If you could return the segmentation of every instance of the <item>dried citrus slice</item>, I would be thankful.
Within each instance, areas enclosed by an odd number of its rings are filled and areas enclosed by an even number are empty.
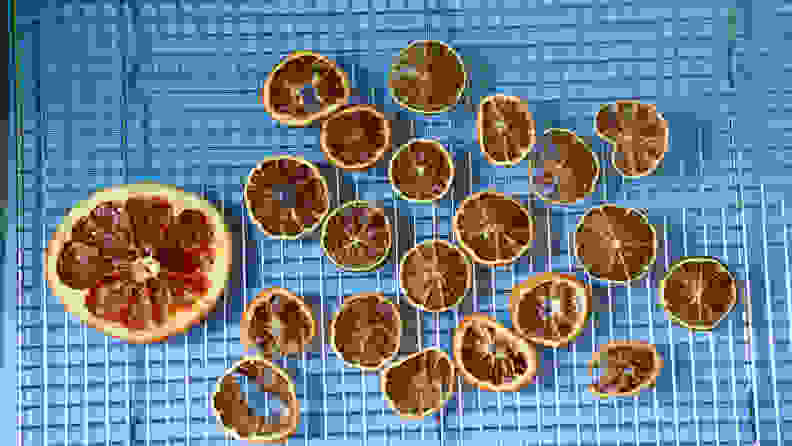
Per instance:
[[[393,156],[391,160],[388,174],[394,192],[406,200],[421,203],[428,203],[442,198],[450,189],[455,173],[453,162],[450,154],[440,142],[428,139],[414,139],[401,147]]]
[[[299,51],[290,54],[275,66],[265,81],[261,93],[261,100],[266,110],[274,120],[289,126],[302,127],[327,117],[348,103],[351,93],[347,74],[330,59],[314,52],[306,51]]]
[[[660,302],[671,319],[683,326],[692,330],[712,330],[726,317],[736,304],[738,297],[736,282],[734,277],[723,263],[714,257],[683,257],[672,265],[660,284]]]
[[[311,341],[316,331],[316,324],[310,308],[303,299],[285,288],[274,287],[261,291],[255,299],[249,302],[243,316],[240,328],[240,340],[246,348],[258,347],[260,352],[266,356],[271,357],[276,355],[298,353]]]
[[[515,199],[498,192],[487,190],[470,195],[460,204],[453,218],[452,225],[455,235],[462,249],[472,258],[474,262],[490,266],[504,266],[514,262],[531,248],[535,235],[534,221],[530,212]]]
[[[612,158],[612,163],[615,169],[623,176],[629,178],[635,178],[647,176],[654,172],[664,157],[669,147],[669,124],[657,110],[655,104],[647,104],[632,100],[624,100],[602,105],[595,118],[595,130],[598,136],[613,145]]]
[[[318,169],[313,163],[301,158],[283,155],[265,158],[250,172],[244,190],[245,201],[250,219],[264,234],[272,238],[291,240],[299,238],[317,229],[330,211],[328,185]]]
[[[539,157],[536,194],[539,198],[552,204],[565,205],[573,204],[582,200],[594,192],[600,171],[599,160],[585,141],[570,130],[553,128],[546,130],[536,150]]]
[[[524,160],[533,147],[536,141],[536,124],[526,102],[519,97],[496,94],[484,98],[480,103],[477,119],[477,130],[480,149],[486,160],[493,165],[510,167]]]
[[[571,275],[549,272],[538,274],[521,283],[513,289],[510,301],[510,309],[513,325],[519,334],[534,343],[553,348],[565,347],[582,333],[591,308],[591,288]]]
[[[463,251],[458,247],[444,240],[436,239],[425,241],[413,247],[405,253],[401,261],[400,274],[400,280],[402,291],[410,304],[421,310],[432,312],[439,312],[446,311],[460,303],[472,286],[472,265]]]
[[[281,443],[286,441],[288,437],[295,433],[300,419],[300,407],[293,381],[282,368],[266,359],[247,357],[238,362],[219,379],[212,397],[212,406],[220,429],[233,439],[247,441],[251,443]],[[261,392],[273,397],[267,415],[260,415],[261,407],[251,408],[245,395],[250,392]]]
[[[49,286],[54,295],[59,296],[66,309],[84,323],[108,335],[134,343],[152,343],[185,331],[208,315],[223,292],[230,275],[232,252],[231,236],[221,214],[208,201],[172,186],[150,183],[139,183],[113,187],[99,191],[73,208],[57,228],[44,254],[44,269]]]
[[[539,367],[539,360],[535,346],[521,338],[487,315],[477,313],[466,316],[454,330],[453,345],[454,361],[463,378],[471,384],[488,391],[515,391],[533,382]]]
[[[443,42],[434,40],[413,41],[400,52],[398,59],[391,67],[388,83],[391,95],[396,103],[406,109],[417,113],[428,114],[443,113],[456,105],[463,93],[467,79],[467,74],[462,60],[453,48]]]
[[[380,375],[381,383],[381,390],[389,406],[401,417],[408,420],[417,420],[430,415],[440,410],[451,398],[456,389],[456,375],[455,366],[445,351],[435,347],[430,347],[410,355],[406,358],[387,367]]]
[[[320,135],[320,146],[328,160],[338,167],[346,170],[357,171],[365,170],[375,165],[384,155],[391,146],[391,124],[384,114],[371,105],[361,104],[343,108],[323,122]]]
[[[589,366],[589,372],[593,375],[597,369],[602,375],[588,387],[592,393],[602,398],[614,396],[633,396],[638,394],[642,389],[654,386],[663,366],[663,360],[654,345],[641,341],[613,341],[601,346],[599,352],[595,352]]]
[[[578,223],[574,239],[575,254],[585,270],[595,279],[619,283],[625,283],[642,278],[656,258],[657,240],[656,231],[643,213],[637,210],[609,204],[605,204],[589,210],[583,215]]]
[[[321,246],[328,258],[339,268],[350,271],[370,271],[379,267],[387,260],[392,244],[392,231],[390,222],[383,209],[370,206],[369,202],[357,200],[348,202],[331,212],[323,225],[321,237]]]
[[[343,304],[332,320],[330,326],[330,343],[334,351],[346,365],[368,371],[376,370],[380,368],[398,352],[401,338],[401,320],[398,308],[381,293],[364,293],[344,298]]]

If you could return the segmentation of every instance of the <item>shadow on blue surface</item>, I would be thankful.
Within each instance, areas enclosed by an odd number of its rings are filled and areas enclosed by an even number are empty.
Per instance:
[[[700,113],[689,111],[675,111],[661,111],[662,115],[668,122],[670,130],[670,147],[664,159],[656,171],[655,175],[679,177],[694,177],[702,174],[715,175],[710,169],[720,170],[717,165],[713,166],[712,160],[713,152],[712,142],[713,134],[713,122],[700,118]]]

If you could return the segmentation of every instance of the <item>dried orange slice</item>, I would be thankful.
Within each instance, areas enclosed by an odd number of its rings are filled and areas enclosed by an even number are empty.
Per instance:
[[[736,304],[738,299],[738,293],[735,278],[721,261],[712,257],[683,257],[674,263],[664,277],[660,284],[660,302],[671,320],[691,330],[712,330],[726,317]]]
[[[636,395],[645,388],[654,386],[663,366],[663,361],[655,346],[644,341],[612,341],[607,344],[601,346],[599,352],[595,352],[589,366],[589,372],[593,375],[596,369],[604,373],[588,387],[592,393],[602,398],[614,396],[632,396]]]
[[[346,203],[339,208],[333,210],[324,223],[320,240],[323,251],[334,264],[344,270],[360,272],[373,270],[379,267],[387,260],[392,244],[392,228],[384,209],[371,206],[368,202],[357,200]]]
[[[246,348],[258,347],[260,353],[267,357],[297,353],[310,343],[316,331],[316,323],[310,308],[303,299],[287,289],[279,287],[274,287],[261,291],[256,298],[249,302],[242,318],[240,329],[240,340]]]
[[[649,175],[655,171],[663,159],[669,148],[669,124],[657,110],[655,104],[646,104],[631,99],[603,105],[595,118],[595,130],[598,136],[613,145],[613,149],[611,157],[614,168],[623,176],[629,178],[637,178]]]
[[[308,51],[299,51],[290,54],[275,66],[265,82],[261,91],[261,100],[266,110],[274,120],[289,126],[304,127],[327,117],[349,102],[351,91],[347,75],[334,61],[317,53]]]
[[[439,312],[446,311],[460,303],[472,286],[472,279],[473,267],[464,252],[458,247],[444,240],[436,239],[423,242],[408,250],[402,258],[400,270],[400,280],[402,291],[410,304],[419,309],[430,312]]]
[[[448,193],[454,178],[455,170],[451,156],[442,144],[437,141],[428,139],[414,139],[401,147],[393,156],[390,163],[388,174],[394,192],[406,200],[419,203],[428,203],[440,199]]]
[[[539,360],[535,346],[520,337],[487,315],[477,313],[469,315],[463,319],[454,331],[453,344],[454,361],[463,378],[471,384],[488,391],[515,391],[533,382],[539,367]]]
[[[524,160],[533,148],[536,141],[536,124],[526,102],[519,97],[498,94],[484,97],[479,106],[477,121],[477,130],[480,149],[486,160],[493,165],[510,167]]]
[[[401,335],[401,318],[397,307],[381,293],[365,293],[346,297],[341,307],[330,323],[330,344],[337,355],[346,365],[366,371],[371,371],[379,369],[397,353],[400,345]]]
[[[320,147],[329,161],[339,168],[352,171],[362,171],[374,166],[385,154],[391,145],[391,124],[384,114],[371,105],[361,104],[343,108],[323,122],[320,135]]]
[[[440,410],[451,398],[456,389],[456,375],[455,366],[445,351],[435,347],[430,347],[410,355],[406,358],[387,367],[381,374],[381,390],[388,405],[401,417],[407,420],[417,420],[430,415]]]
[[[535,193],[539,198],[552,204],[565,205],[573,204],[586,198],[594,192],[600,172],[599,160],[585,141],[570,130],[553,128],[545,131],[544,135],[537,147],[536,151],[540,159],[537,180],[538,186]]]
[[[531,213],[518,201],[501,193],[490,190],[486,190],[467,197],[459,206],[452,221],[454,233],[462,249],[472,258],[474,262],[490,266],[504,266],[514,262],[531,248],[535,235],[535,225]]]
[[[230,437],[237,440],[244,440],[251,443],[285,443],[287,438],[296,432],[300,417],[300,407],[293,381],[281,367],[265,359],[254,357],[247,357],[238,362],[219,379],[212,397],[212,407],[218,422],[218,427]],[[256,410],[249,405],[245,390],[262,392],[272,396],[275,401],[270,402],[271,407],[267,415],[258,415]],[[256,389],[246,389],[254,385]],[[276,400],[281,407],[277,408]]]
[[[57,228],[44,254],[45,275],[52,293],[60,297],[65,309],[84,323],[108,335],[134,343],[152,343],[185,331],[212,311],[230,276],[232,253],[231,235],[220,212],[204,199],[175,187],[152,183],[140,183],[112,187],[99,191],[73,208]]]
[[[571,275],[549,272],[538,274],[521,283],[513,289],[510,301],[511,318],[516,331],[531,342],[553,348],[565,347],[583,332],[591,306],[591,288]]]

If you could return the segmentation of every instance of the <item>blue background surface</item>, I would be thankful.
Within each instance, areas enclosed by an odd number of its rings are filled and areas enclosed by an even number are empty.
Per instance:
[[[656,266],[646,279],[629,287],[595,285],[597,319],[569,350],[542,351],[544,369],[539,384],[517,393],[498,394],[462,388],[439,417],[403,424],[384,404],[376,376],[344,368],[320,337],[306,354],[282,362],[295,381],[301,402],[301,426],[288,444],[495,444],[740,444],[789,442],[792,420],[781,413],[789,398],[792,325],[789,198],[792,182],[792,60],[787,49],[792,30],[792,3],[768,0],[759,8],[746,1],[482,1],[396,0],[211,2],[121,1],[30,1],[18,5],[16,56],[24,142],[9,164],[17,174],[20,199],[11,202],[5,276],[6,308],[5,349],[15,400],[16,434],[27,445],[213,445],[225,442],[206,403],[217,377],[242,355],[237,324],[245,303],[264,287],[285,286],[308,298],[324,328],[345,295],[378,289],[400,303],[395,261],[370,274],[341,273],[322,255],[317,239],[283,242],[266,239],[249,223],[241,197],[241,180],[260,158],[291,152],[321,163],[333,187],[333,205],[354,198],[378,200],[394,211],[398,253],[429,237],[451,238],[450,219],[463,196],[488,187],[515,194],[536,210],[539,248],[507,270],[476,269],[476,287],[458,310],[432,317],[401,306],[409,327],[401,345],[404,354],[432,344],[449,348],[451,330],[465,313],[484,310],[508,325],[507,290],[536,271],[577,271],[567,236],[584,210],[605,201],[646,209],[662,240]],[[161,344],[136,347],[107,338],[72,319],[46,287],[41,271],[41,251],[65,212],[99,187],[152,179],[202,194],[222,208],[236,235],[235,268],[229,295],[207,322]],[[325,164],[317,129],[289,129],[275,124],[264,112],[255,93],[273,66],[289,51],[312,48],[336,60],[349,74],[359,97],[392,113],[401,137],[408,134],[440,139],[453,153],[458,172],[451,195],[434,207],[393,201],[383,164],[360,175],[340,174]],[[494,168],[483,160],[474,137],[475,114],[465,105],[431,119],[399,110],[384,89],[387,65],[409,41],[426,38],[445,40],[465,59],[471,78],[469,103],[496,92],[523,96],[529,103],[539,128],[566,127],[589,139],[602,162],[603,176],[595,194],[580,205],[548,209],[528,196],[527,168]],[[682,255],[717,255],[740,279],[741,302],[712,334],[694,334],[671,324],[657,304],[657,282],[669,264]],[[671,126],[671,148],[659,170],[648,178],[624,182],[610,167],[607,146],[593,134],[593,117],[600,104],[625,97],[656,103]],[[599,344],[628,337],[656,343],[666,362],[656,390],[632,399],[597,401],[584,389],[590,380],[584,365]]]

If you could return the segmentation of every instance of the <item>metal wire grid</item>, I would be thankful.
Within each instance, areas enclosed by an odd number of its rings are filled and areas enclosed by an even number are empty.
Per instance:
[[[241,268],[241,294],[222,304],[222,340],[209,337],[209,322],[193,330],[189,336],[159,346],[133,347],[111,341],[73,323],[55,324],[63,310],[46,307],[54,302],[39,275],[32,246],[42,246],[62,212],[46,212],[48,197],[54,195],[45,175],[25,174],[26,191],[37,198],[39,214],[26,211],[25,220],[31,230],[22,234],[31,250],[20,250],[22,300],[18,301],[20,333],[25,334],[18,349],[21,428],[28,444],[71,442],[115,444],[214,443],[220,440],[207,409],[206,397],[217,375],[239,357],[233,315],[260,286],[281,284],[308,295],[306,264],[312,256],[302,253],[316,249],[316,241],[302,241],[291,244],[261,240],[251,233],[242,211],[242,203],[228,190],[204,185],[196,188],[241,219],[241,265],[248,265],[253,257],[274,250],[275,264],[264,261],[255,265],[261,282],[252,286],[248,267]],[[685,339],[684,333],[671,326],[652,306],[655,299],[647,292],[645,312],[651,313],[647,326],[633,324],[642,307],[632,301],[635,289],[607,289],[609,311],[626,298],[627,327],[622,326],[607,312],[600,313],[600,327],[593,327],[570,351],[574,387],[585,383],[576,372],[588,358],[589,349],[613,336],[615,331],[668,346],[666,357],[671,384],[635,401],[603,402],[586,400],[586,394],[557,384],[570,369],[551,367],[552,373],[535,389],[511,395],[463,392],[440,415],[440,423],[400,424],[386,411],[372,377],[342,369],[323,345],[320,354],[307,353],[298,361],[282,361],[306,395],[312,378],[320,377],[322,392],[321,403],[303,397],[305,422],[291,443],[318,438],[329,443],[334,439],[389,442],[419,438],[462,443],[478,441],[499,431],[498,440],[519,439],[527,432],[538,441],[560,444],[580,444],[594,437],[597,444],[645,441],[665,444],[699,443],[714,435],[714,440],[749,442],[746,426],[752,421],[739,411],[759,405],[755,391],[741,396],[740,387],[756,388],[757,370],[750,355],[740,358],[740,348],[751,344],[739,339],[740,313],[729,318],[726,340],[709,334],[705,356],[712,358],[712,367],[678,357],[672,340]],[[340,274],[322,260],[318,280],[321,328],[350,288],[370,286],[375,278],[376,287],[400,300],[394,263],[370,275]],[[477,284],[490,282],[488,297],[477,288],[471,296],[473,308],[505,319],[504,309],[495,299],[528,274],[548,268],[571,271],[575,268],[569,255],[552,256],[552,250],[542,264],[539,258],[500,273],[477,272]],[[408,208],[414,241],[442,234],[458,201],[453,199],[446,207]],[[459,311],[437,317],[417,317],[417,344],[449,346],[444,341],[461,317]],[[737,267],[738,274],[749,275],[745,215],[740,210],[738,224],[743,236],[733,241],[722,228],[723,256],[733,267],[735,258],[741,259],[744,271]],[[718,395],[724,388],[713,378],[713,402],[701,400],[702,388],[710,389],[694,378],[715,377],[715,352],[721,344],[729,352],[728,396]],[[361,176],[351,177],[356,196],[379,200],[376,186],[384,183],[382,174],[372,182]],[[473,154],[448,142],[457,159],[467,159],[467,176],[488,171]],[[560,217],[562,235],[572,228],[581,210],[554,209],[547,225]],[[35,143],[41,173],[48,170],[46,140]],[[684,253],[713,254],[705,237],[705,245],[689,248],[689,240],[684,240]],[[700,352],[699,336],[687,335],[688,355]],[[727,228],[729,215],[723,209],[719,224],[703,225],[705,236],[713,227]],[[549,352],[544,363],[570,359],[563,352]],[[263,270],[280,262],[281,272],[269,278]],[[662,398],[671,390],[670,422],[665,421],[667,401]],[[729,255],[726,247],[735,242],[739,255]],[[672,231],[663,224],[666,247]],[[682,209],[681,224],[688,224],[688,211]],[[296,248],[300,254],[290,259],[286,250]],[[725,401],[730,406],[724,415],[717,411]],[[690,361],[690,382],[682,369]],[[183,357],[179,365],[170,366],[175,355]],[[396,237],[405,232],[396,219]],[[90,382],[92,373],[102,372],[97,382]],[[128,180],[125,158],[121,180]],[[335,281],[337,293],[324,292]],[[90,192],[87,186],[73,195],[81,196]],[[94,407],[103,409],[101,415],[90,415]],[[433,126],[426,126],[425,136],[432,136]],[[103,390],[101,397],[91,393],[95,388]],[[244,244],[251,238],[256,251]],[[209,352],[223,350],[218,359]],[[496,186],[514,184],[502,179]],[[607,200],[607,186],[599,200]],[[515,422],[503,423],[509,414]],[[78,393],[83,401],[71,402]],[[33,323],[38,312],[42,323]],[[104,359],[92,362],[99,352]],[[668,264],[668,248],[662,261]],[[664,224],[674,218],[663,216]],[[71,363],[76,353],[80,361]]]

